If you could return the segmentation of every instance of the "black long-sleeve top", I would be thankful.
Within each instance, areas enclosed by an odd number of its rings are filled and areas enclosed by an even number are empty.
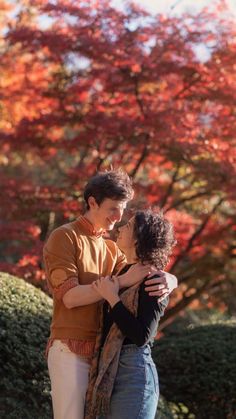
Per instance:
[[[160,317],[163,316],[165,308],[168,304],[169,298],[165,298],[162,302],[159,302],[157,297],[151,296],[145,290],[145,283],[143,282],[140,286],[139,293],[137,317],[134,316],[124,305],[121,301],[117,302],[111,309],[109,303],[105,301],[103,308],[104,319],[103,330],[102,345],[103,345],[111,327],[114,321],[125,337],[123,345],[131,344],[135,344],[140,347],[150,343],[151,345],[156,335]]]

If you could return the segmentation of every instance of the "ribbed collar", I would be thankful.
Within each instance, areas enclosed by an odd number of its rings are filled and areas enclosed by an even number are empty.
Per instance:
[[[94,236],[98,238],[103,236],[105,234],[105,230],[101,231],[102,232],[97,232],[94,228],[93,224],[85,217],[84,216],[80,216],[77,220],[77,221],[79,224],[88,235],[90,235]]]

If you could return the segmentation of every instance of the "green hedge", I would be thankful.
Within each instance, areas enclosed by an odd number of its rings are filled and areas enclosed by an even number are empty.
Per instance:
[[[158,368],[162,397],[160,401],[157,417],[159,419],[183,418],[210,419],[231,419],[236,418],[236,325],[227,323],[222,324],[202,326],[186,331],[179,331],[175,334],[160,339],[153,350],[153,356]],[[44,351],[49,330],[52,303],[51,299],[38,289],[22,280],[0,272],[0,417],[11,419],[48,419],[52,417],[47,368],[44,356]]]
[[[33,419],[31,418],[44,419],[51,418],[51,405],[49,391],[49,382],[46,363],[44,355],[45,346],[49,330],[52,303],[51,299],[38,289],[22,280],[9,275],[0,273],[0,345],[1,349],[0,354],[0,418]]]
[[[173,417],[180,418],[213,419],[232,419],[236,417],[236,324],[227,322],[223,324],[205,325],[189,330],[178,332],[177,334],[168,336],[163,338],[158,341],[153,349],[153,357],[156,363],[159,374],[161,393],[168,402],[169,408],[172,402],[179,406],[179,412],[176,406],[171,410],[176,412]]]

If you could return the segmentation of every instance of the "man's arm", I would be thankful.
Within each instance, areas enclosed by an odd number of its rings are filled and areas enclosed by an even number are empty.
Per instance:
[[[44,260],[47,278],[50,289],[56,299],[61,300],[67,308],[71,308],[94,303],[102,299],[102,298],[96,291],[92,289],[91,285],[79,285],[79,275],[80,275],[77,264],[76,255],[76,247],[71,234],[66,228],[62,227],[53,231],[44,247]]]
[[[82,306],[94,303],[101,300],[101,295],[92,287],[92,283],[88,285],[78,285],[70,289],[64,294],[63,298],[63,302],[68,309],[70,309],[78,306]],[[140,264],[135,264],[125,273],[117,277],[119,281],[119,289],[131,286],[137,283],[142,281],[144,277],[148,275],[151,271],[149,266]]]
[[[150,278],[145,281],[146,288],[144,289],[148,292],[150,296],[158,297],[159,302],[163,301],[178,285],[178,280],[174,275],[164,271],[158,270],[152,266],[146,265],[142,265],[138,263],[130,267],[128,271],[124,274],[118,277],[120,286],[120,290],[122,288],[129,287],[139,282],[142,282],[143,278],[147,277]]]
[[[146,265],[136,264],[131,267],[126,273],[117,277],[119,281],[119,289],[131,286],[143,280],[143,278],[149,274],[151,275],[152,276],[156,274],[159,276],[145,281],[145,291],[149,293],[150,296],[154,296],[159,297],[158,300],[160,302],[164,300],[178,285],[177,278],[173,275],[169,273],[162,271],[154,271],[150,274],[150,267]],[[95,290],[91,283],[88,285],[78,285],[66,292],[63,297],[63,302],[68,309],[80,306],[91,304],[99,301],[102,299],[100,294]]]
[[[88,285],[78,285],[68,290],[64,295],[62,299],[65,306],[69,309],[80,306],[82,306],[98,302],[102,299],[101,295],[96,292],[92,287],[92,283]]]

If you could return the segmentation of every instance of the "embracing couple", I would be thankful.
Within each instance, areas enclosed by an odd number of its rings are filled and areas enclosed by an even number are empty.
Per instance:
[[[158,323],[168,303],[168,295],[177,285],[176,277],[163,271],[175,243],[172,225],[158,212],[150,210],[137,211],[127,224],[120,228],[117,243],[104,238],[104,233],[113,229],[115,223],[120,222],[126,205],[133,197],[132,183],[128,175],[120,169],[104,172],[100,172],[90,179],[84,190],[85,212],[73,222],[63,225],[52,232],[44,246],[44,259],[49,288],[53,296],[53,312],[50,336],[47,347],[48,368],[50,377],[54,419],[154,419],[159,395],[159,389],[157,371],[151,356],[151,346],[157,331]]]

